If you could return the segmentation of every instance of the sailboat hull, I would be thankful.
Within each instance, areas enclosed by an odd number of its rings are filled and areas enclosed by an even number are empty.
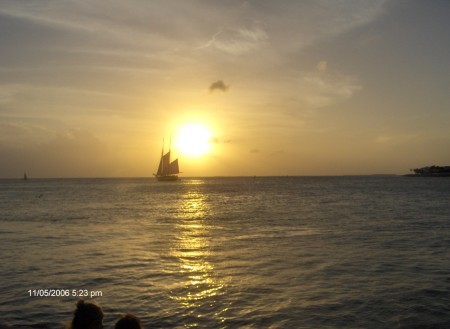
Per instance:
[[[178,176],[174,175],[167,175],[163,176],[156,176],[157,180],[160,181],[174,181],[178,180]]]

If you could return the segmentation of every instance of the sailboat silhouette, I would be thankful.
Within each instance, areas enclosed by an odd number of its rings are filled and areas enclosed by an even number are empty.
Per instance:
[[[160,160],[156,174],[152,174],[160,181],[174,181],[178,180],[178,174],[180,173],[179,169],[178,158],[171,162],[170,157],[171,152],[170,145],[168,152],[164,155],[164,140],[163,143]]]

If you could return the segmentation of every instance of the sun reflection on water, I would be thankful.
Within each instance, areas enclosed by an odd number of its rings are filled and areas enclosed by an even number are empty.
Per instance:
[[[178,235],[171,250],[171,255],[177,259],[179,264],[179,281],[175,287],[171,290],[171,298],[179,302],[182,309],[182,313],[186,315],[187,326],[197,326],[201,318],[222,322],[226,319],[220,315],[226,310],[220,310],[220,296],[223,292],[224,284],[217,278],[217,274],[211,261],[214,255],[211,254],[211,227],[208,221],[208,213],[210,210],[205,196],[197,187],[185,193],[183,197],[178,213],[178,222],[176,225]]]

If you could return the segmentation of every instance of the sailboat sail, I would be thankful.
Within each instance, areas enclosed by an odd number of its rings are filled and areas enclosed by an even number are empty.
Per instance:
[[[170,155],[171,151],[169,150],[165,155],[163,151],[162,150],[161,157],[156,175],[157,179],[162,181],[169,180],[177,180],[178,178],[177,174],[180,173],[179,169],[178,158],[171,162],[170,159]]]
[[[170,166],[170,151],[164,155],[162,159],[162,165],[163,167],[162,174],[165,175],[169,174]]]
[[[163,169],[163,157],[161,157],[158,168],[156,176],[162,175]]]
[[[174,160],[174,161],[170,163],[169,170],[169,174],[178,174],[179,172],[179,170],[178,159]]]

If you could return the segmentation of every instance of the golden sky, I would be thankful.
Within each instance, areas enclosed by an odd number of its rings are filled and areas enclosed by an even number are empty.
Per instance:
[[[167,142],[187,121],[205,124],[212,134],[210,151],[202,157],[193,158],[180,156],[180,168],[185,176],[244,175],[342,175],[347,174],[408,173],[409,169],[429,165],[450,165],[450,40],[448,36],[450,5],[449,1],[331,0],[297,1],[179,1],[113,0],[27,1],[3,0],[0,9],[0,177],[20,177],[25,170],[32,177],[83,177],[150,176],[156,171],[163,139]]]

